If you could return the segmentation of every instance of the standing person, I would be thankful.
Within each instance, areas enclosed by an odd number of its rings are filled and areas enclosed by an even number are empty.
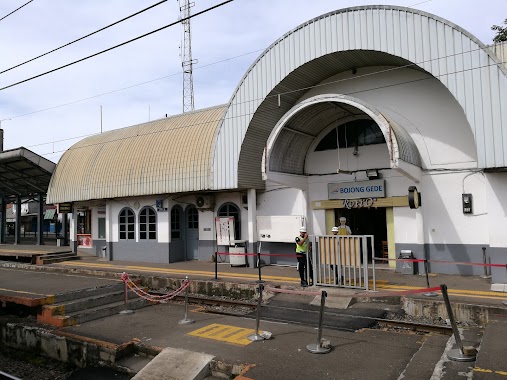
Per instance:
[[[300,235],[295,238],[296,246],[296,255],[298,263],[298,269],[301,281],[301,286],[308,286],[308,282],[306,280],[306,263],[307,261],[306,254],[308,251],[308,235],[305,227],[301,227],[299,231]]]
[[[338,227],[334,227],[333,230],[336,228],[337,228],[337,235],[352,235],[352,233],[350,228],[347,224],[346,226],[346,218],[344,217],[340,217],[339,222],[340,220],[340,224]]]

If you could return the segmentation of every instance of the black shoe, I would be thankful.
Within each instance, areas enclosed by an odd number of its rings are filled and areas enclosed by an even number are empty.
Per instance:
[[[301,286],[306,287],[308,286],[308,283],[307,282],[303,280],[302,282],[301,280]]]

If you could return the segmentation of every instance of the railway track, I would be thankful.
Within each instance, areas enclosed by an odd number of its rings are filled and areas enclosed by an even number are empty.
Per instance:
[[[326,315],[351,319],[355,318],[359,319],[375,321],[379,327],[397,329],[401,329],[419,333],[429,333],[447,335],[452,335],[452,331],[451,327],[440,325],[436,325],[396,320],[388,320],[388,319],[358,315],[344,314],[330,311],[323,313]],[[189,296],[189,303],[196,305],[222,307],[239,307],[248,308],[254,311],[258,305],[242,301],[228,300],[207,297]],[[239,317],[256,318],[253,314],[248,314],[236,313],[225,310],[204,309],[202,310],[208,313]],[[283,307],[277,306],[271,306],[268,304],[262,307],[268,309],[294,310],[294,311],[318,314],[317,310],[306,310],[298,308]],[[275,322],[288,323],[300,323],[308,325],[313,325],[309,323],[300,322],[284,318],[262,317],[262,319]],[[185,296],[177,296],[172,300],[180,302],[185,300]],[[342,330],[343,329],[324,323],[325,328]],[[155,292],[149,292],[156,295],[162,295],[165,293]]]

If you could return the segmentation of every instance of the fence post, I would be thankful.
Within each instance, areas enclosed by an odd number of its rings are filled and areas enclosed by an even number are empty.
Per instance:
[[[426,282],[427,288],[430,288],[428,270],[429,272],[428,261],[427,259],[424,259],[424,263],[425,271]],[[431,297],[435,297],[439,295],[435,292],[426,292],[421,294],[424,296]]]
[[[127,281],[124,281],[124,310],[120,311],[119,314],[133,314],[134,312],[133,310],[129,310],[128,307],[128,290]]]
[[[194,320],[188,319],[188,301],[189,285],[188,276],[186,276],[185,279],[185,281],[187,284],[185,295],[185,314],[184,319],[181,320],[177,323],[180,324],[190,324],[195,322]]]
[[[327,296],[327,291],[322,291],[321,296],[321,303],[318,328],[317,344],[310,344],[306,347],[309,352],[316,354],[321,354],[330,352],[331,348],[330,346],[325,346],[327,347],[322,346],[322,329],[324,309],[325,304],[325,300]]]
[[[488,275],[488,268],[485,264],[484,266],[484,274],[481,276],[480,277],[484,279],[488,279],[491,278],[491,275]],[[483,255],[483,263],[486,264],[489,262],[487,262],[486,247],[482,247]]]
[[[215,252],[215,275],[214,280],[218,280],[218,254],[219,253]]]
[[[256,283],[261,284],[265,282],[265,281],[262,280],[261,271],[261,255],[260,257],[261,251],[261,244],[258,245],[257,255],[257,259],[258,275],[258,279],[256,282]]]
[[[259,293],[257,309],[256,322],[256,328],[255,333],[247,337],[251,341],[257,341],[266,340],[263,336],[259,334],[259,328],[261,312],[262,299],[263,285],[262,283],[259,283],[258,288]]]
[[[447,286],[444,284],[440,286],[452,329],[458,348],[449,350],[447,354],[450,360],[456,361],[460,361],[464,362],[469,361],[476,361],[476,350],[473,348],[467,348],[467,352],[465,355],[465,349],[462,342],[460,337],[458,328],[456,324],[447,291]]]

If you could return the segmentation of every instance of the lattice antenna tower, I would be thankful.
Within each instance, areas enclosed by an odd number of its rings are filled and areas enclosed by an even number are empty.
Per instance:
[[[197,60],[192,59],[191,38],[191,30],[190,19],[185,19],[182,23],[184,33],[183,34],[183,45],[180,49],[180,53],[183,73],[183,112],[193,111],[194,109],[193,72],[193,65],[197,63]],[[188,0],[178,0],[180,11],[180,19],[184,19],[189,17],[191,13],[190,10],[196,4]]]

